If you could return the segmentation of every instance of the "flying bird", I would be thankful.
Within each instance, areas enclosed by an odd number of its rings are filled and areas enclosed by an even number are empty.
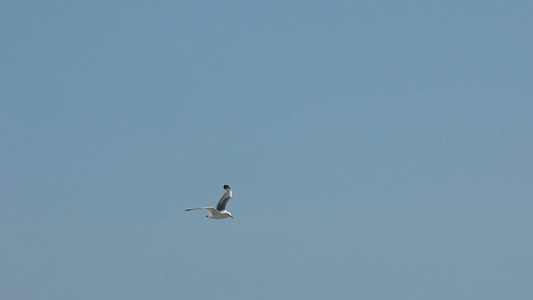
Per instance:
[[[230,199],[232,196],[232,191],[229,185],[225,184],[223,187],[226,191],[220,199],[216,208],[209,206],[210,207],[193,208],[187,209],[184,211],[188,211],[204,209],[210,212],[211,214],[206,216],[206,218],[219,219],[224,219],[229,217],[233,218],[232,214],[230,212],[226,211],[226,207],[227,203]]]

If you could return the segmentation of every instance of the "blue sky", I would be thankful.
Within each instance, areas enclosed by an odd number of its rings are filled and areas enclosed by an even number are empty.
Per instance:
[[[2,241],[0,260],[0,292],[5,299],[346,299],[532,299],[533,295],[533,240],[531,236],[533,205],[533,73],[532,4],[526,1],[268,1],[202,1],[95,1],[74,3],[66,1],[3,1],[0,5],[0,133],[3,141],[0,150],[0,230]],[[233,197],[227,206],[236,219],[204,220],[204,212],[183,212],[185,208],[216,204],[223,192],[223,184],[232,185]]]

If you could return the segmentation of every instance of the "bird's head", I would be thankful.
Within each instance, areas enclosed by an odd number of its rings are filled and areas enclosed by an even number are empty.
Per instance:
[[[234,218],[231,213],[227,212],[227,214],[230,216],[228,217]]]
[[[226,190],[231,189],[229,185],[226,184],[222,187]]]

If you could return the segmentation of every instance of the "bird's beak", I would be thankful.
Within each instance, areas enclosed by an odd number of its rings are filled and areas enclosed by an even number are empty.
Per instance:
[[[229,217],[233,218],[235,217],[231,216]]]

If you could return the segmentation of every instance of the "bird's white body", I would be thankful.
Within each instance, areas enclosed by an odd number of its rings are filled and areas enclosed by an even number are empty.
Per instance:
[[[205,207],[201,209],[203,209],[208,210],[211,214],[212,215],[207,215],[206,218],[219,219],[224,219],[230,217],[232,217],[230,213],[224,210],[225,211],[220,211],[220,212],[213,207]]]
[[[211,215],[207,215],[206,218],[217,219],[224,219],[229,217],[233,218],[233,217],[230,212],[226,211],[225,207],[227,203],[232,196],[232,192],[230,187],[228,186],[230,185],[224,185],[224,188],[226,191],[223,195],[219,202],[217,206],[217,208],[213,207],[206,207],[196,208],[186,209],[186,211],[198,210],[203,209],[208,211],[212,214]]]

